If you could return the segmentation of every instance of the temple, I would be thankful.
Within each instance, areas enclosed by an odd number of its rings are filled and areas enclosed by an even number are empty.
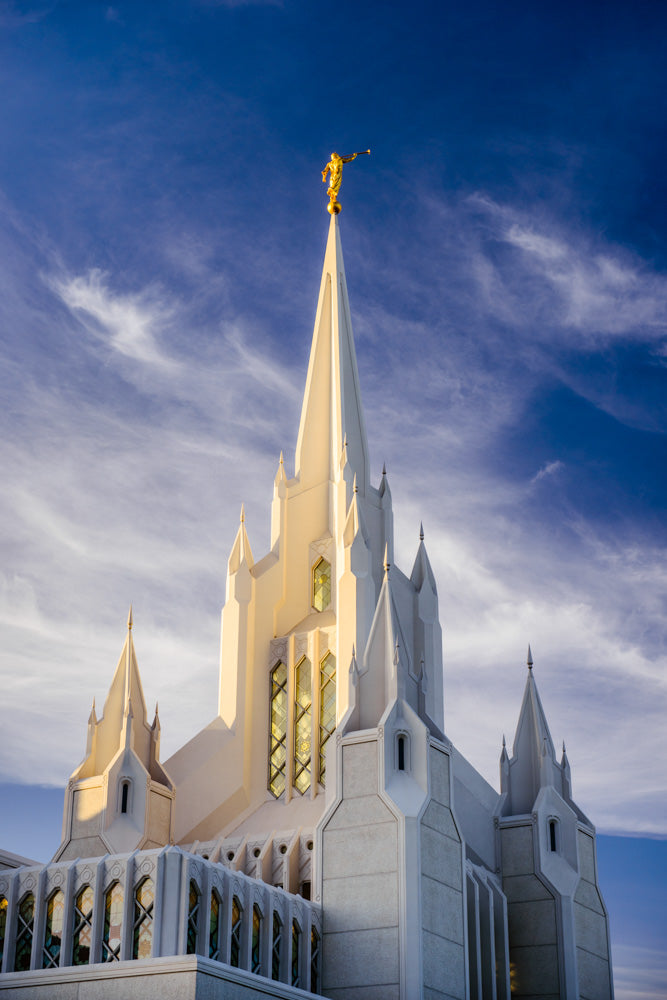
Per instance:
[[[65,794],[62,841],[45,867],[0,853],[0,993],[19,998],[206,998],[327,997],[339,1000],[609,1000],[613,995],[607,914],[597,883],[595,828],[574,801],[568,756],[557,759],[529,650],[525,692],[511,754],[502,740],[499,792],[489,785],[446,737],[441,629],[436,584],[421,528],[415,530],[415,559],[408,573],[394,564],[392,499],[386,472],[376,486],[372,480],[337,214],[331,215],[292,476],[281,454],[272,488],[270,550],[255,560],[243,513],[228,562],[220,654],[218,712],[209,724],[162,764],[158,710],[149,721],[134,647],[132,615],[101,717],[91,710],[84,759],[71,775]]]

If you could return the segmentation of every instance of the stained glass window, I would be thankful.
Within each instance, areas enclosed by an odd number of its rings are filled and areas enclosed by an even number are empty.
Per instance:
[[[282,922],[278,913],[274,911],[273,916],[272,959],[272,966],[271,975],[273,980],[280,980],[281,959],[282,939]]]
[[[336,726],[336,659],[330,651],[322,660],[320,666],[320,716],[319,739],[319,780],[324,786],[325,766],[325,747]]]
[[[102,962],[120,961],[120,957],[123,911],[123,891],[119,882],[115,882],[107,891],[104,898],[104,922],[102,946]]]
[[[187,954],[193,954],[197,952],[200,906],[200,894],[196,882],[190,879],[188,909],[187,938]]]
[[[301,930],[296,920],[292,920],[292,951],[291,974],[291,984],[296,987],[300,987],[300,954]]]
[[[85,965],[90,963],[92,940],[92,925],[94,894],[91,886],[84,886],[76,896],[74,905],[73,926],[72,965]]]
[[[295,705],[294,728],[294,785],[302,794],[310,787],[311,776],[311,664],[307,658],[303,657],[296,666],[295,673]]]
[[[60,958],[64,917],[64,895],[62,891],[58,890],[47,899],[44,928],[44,942],[42,950],[42,969],[58,967]]]
[[[312,604],[316,611],[322,612],[329,606],[331,599],[331,566],[324,558],[320,558],[313,568],[312,575]]]
[[[252,936],[251,971],[256,974],[259,974],[261,967],[261,934],[262,914],[256,903],[253,907]]]
[[[7,900],[4,896],[0,896],[0,969],[1,971],[4,951],[4,946],[6,930],[7,914],[7,910],[8,904]]]
[[[20,902],[17,914],[15,955],[14,971],[25,971],[30,969],[34,922],[34,911],[35,901],[33,893],[27,893]]]
[[[287,755],[287,666],[280,661],[271,672],[271,688],[270,721],[271,730],[270,745],[269,776],[269,789],[277,798],[284,792],[286,779],[285,774]]]
[[[230,965],[238,968],[240,963],[241,943],[241,936],[243,909],[237,897],[233,895],[232,904],[230,946]]]
[[[319,992],[320,960],[320,937],[315,927],[311,927],[311,973],[310,992],[314,993]]]
[[[153,916],[154,910],[154,885],[152,879],[146,877],[136,886],[134,896],[133,958],[137,959],[150,958],[152,950]]]
[[[220,961],[221,904],[221,900],[217,890],[214,889],[211,894],[210,918],[209,923],[209,957],[216,961]]]

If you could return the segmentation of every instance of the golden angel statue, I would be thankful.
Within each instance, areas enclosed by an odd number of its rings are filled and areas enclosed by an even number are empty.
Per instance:
[[[330,172],[329,186],[327,192],[329,199],[328,211],[332,214],[339,214],[341,207],[337,200],[338,193],[342,182],[343,165],[353,161],[359,155],[370,154],[370,149],[344,156],[340,156],[336,151],[331,154],[331,158],[322,172],[322,179],[325,184],[327,177],[327,173]]]

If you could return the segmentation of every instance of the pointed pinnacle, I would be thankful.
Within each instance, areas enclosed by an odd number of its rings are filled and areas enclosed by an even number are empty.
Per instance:
[[[506,739],[505,734],[503,734],[502,739],[502,747],[505,748],[506,748]]]
[[[283,452],[281,449],[279,463],[280,465],[284,465],[284,461]]]
[[[383,462],[383,466],[382,473],[383,476],[386,476],[387,472],[386,467],[386,463]]]
[[[133,626],[133,621],[132,604],[130,604],[127,622],[127,625],[128,631],[131,631]]]
[[[241,506],[240,518],[240,522],[242,525],[245,521],[245,511],[243,502]]]
[[[384,561],[383,565],[385,574],[389,574],[390,566],[388,554],[388,543],[385,544]]]
[[[357,475],[355,471],[353,482],[353,491],[354,493],[358,493]]]
[[[533,665],[533,661],[531,649],[530,644],[528,645],[527,658],[527,665],[530,671],[531,670],[532,670]]]
[[[419,535],[420,541],[424,541],[424,535],[423,522],[420,522],[420,530]]]

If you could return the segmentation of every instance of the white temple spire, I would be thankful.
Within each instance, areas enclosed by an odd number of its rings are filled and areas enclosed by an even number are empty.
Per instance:
[[[368,450],[355,351],[353,339],[338,220],[334,214],[331,219],[322,276],[296,451],[296,474],[304,484],[336,479],[339,473],[340,458],[345,447],[346,458],[358,479],[359,492],[365,494],[368,483]]]

